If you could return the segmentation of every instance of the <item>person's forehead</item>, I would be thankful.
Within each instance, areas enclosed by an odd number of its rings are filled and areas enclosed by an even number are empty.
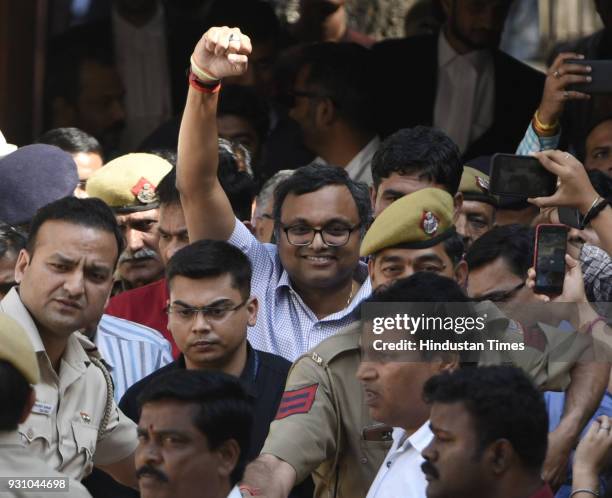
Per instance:
[[[427,187],[433,187],[445,190],[443,186],[424,176],[420,173],[416,172],[406,174],[402,174],[397,172],[393,172],[386,178],[382,178],[379,188],[383,190],[395,190],[405,194],[409,194]]]
[[[233,283],[231,275],[228,273],[222,275],[199,278],[190,278],[180,275],[173,277],[169,285],[171,301],[180,300],[189,301],[189,304],[196,305],[206,305],[213,301],[223,299],[236,300],[241,298],[240,291],[232,285]]]
[[[445,262],[449,262],[450,260],[444,248],[444,244],[442,242],[431,247],[419,249],[401,248],[389,248],[381,250],[376,256],[376,261],[380,261],[382,263],[386,261],[400,261],[406,263],[413,262],[420,258],[437,257]]]
[[[179,201],[160,205],[158,213],[158,218],[161,225],[164,222],[169,222],[181,224],[185,225],[184,213],[182,209],[182,206]]]
[[[143,211],[132,212],[134,213],[119,214],[116,216],[118,222],[123,222],[149,220],[155,220],[159,219],[159,208],[152,209]]]
[[[146,430],[150,427],[157,431],[174,429],[189,430],[195,430],[193,419],[198,410],[198,404],[169,399],[158,400],[147,402],[142,405],[139,427]]]
[[[598,125],[591,131],[587,137],[586,146],[588,151],[596,147],[607,146],[612,146],[612,118],[603,122]]]
[[[485,214],[489,216],[493,213],[495,209],[492,205],[487,203],[474,200],[468,200],[464,199],[461,208],[461,212],[466,213],[474,213]]]
[[[117,243],[114,236],[111,232],[98,228],[60,220],[50,220],[41,225],[36,236],[35,252],[60,253],[69,258],[79,259],[86,255],[92,262],[113,264],[117,255]]]
[[[329,185],[313,192],[299,195],[291,193],[286,196],[282,204],[281,215],[283,222],[298,218],[316,223],[320,223],[337,218],[344,218],[353,222],[357,222],[359,216],[356,204],[351,193],[347,187],[343,185]]]
[[[468,431],[472,431],[474,427],[472,421],[472,417],[463,402],[456,402],[448,403],[434,402],[431,406],[430,422],[434,429],[451,432],[458,435],[465,435]]]
[[[479,295],[486,294],[499,289],[504,289],[510,286],[521,282],[522,279],[513,273],[504,259],[499,257],[493,261],[473,270],[469,270],[468,281],[468,289],[469,293]]]

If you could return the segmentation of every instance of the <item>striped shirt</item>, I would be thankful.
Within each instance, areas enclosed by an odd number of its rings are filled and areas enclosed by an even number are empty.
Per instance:
[[[98,325],[94,341],[107,365],[114,384],[114,398],[118,402],[129,387],[138,381],[160,368],[172,362],[171,345],[160,333],[148,327],[130,321],[104,314]]]
[[[557,149],[560,139],[560,133],[550,137],[541,137],[537,135],[531,123],[530,124],[524,136],[516,151],[516,155],[529,155],[530,153],[539,152],[545,150]]]
[[[248,338],[253,348],[281,356],[292,362],[325,339],[340,331],[355,320],[353,312],[360,302],[371,294],[371,284],[367,274],[367,265],[360,261],[355,273],[354,278],[362,285],[347,307],[322,319],[318,318],[292,287],[289,276],[283,267],[276,246],[272,244],[261,244],[240,221],[236,219],[234,231],[227,241],[242,250],[251,261],[252,267],[251,294],[258,298],[259,304],[257,323],[248,329]]]

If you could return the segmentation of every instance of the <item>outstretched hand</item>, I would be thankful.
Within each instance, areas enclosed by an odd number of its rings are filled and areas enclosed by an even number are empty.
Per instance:
[[[248,58],[252,50],[250,38],[242,33],[239,28],[219,27],[213,27],[208,30],[197,43],[192,56],[192,61],[212,79],[220,79],[231,76],[240,76],[247,70]]]

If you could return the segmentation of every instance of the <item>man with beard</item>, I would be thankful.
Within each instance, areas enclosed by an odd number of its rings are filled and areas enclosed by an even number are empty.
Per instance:
[[[525,128],[538,104],[544,81],[543,75],[500,51],[497,47],[512,0],[443,0],[442,4],[448,20],[438,35],[429,35],[404,39],[383,41],[373,47],[377,67],[371,74],[384,78],[385,90],[378,92],[380,115],[378,121],[379,131],[384,137],[398,129],[413,126],[417,124],[432,125],[446,132],[459,147],[464,157],[468,158],[500,152],[513,152],[516,144],[520,142]],[[406,72],[406,64],[413,69]]]
[[[156,191],[159,182],[173,168],[169,162],[153,154],[137,153],[121,156],[107,164],[90,177],[86,191],[89,196],[99,198],[112,208],[128,245],[120,257],[117,272],[124,290],[142,286],[162,278],[164,267],[158,252],[159,234],[157,230],[159,219],[159,203]]]
[[[542,396],[526,375],[517,368],[505,366],[461,369],[451,373],[447,372],[429,379],[423,389],[424,399],[431,407],[429,427],[433,434],[433,441],[421,452],[426,461],[421,465],[428,483],[426,494],[429,498],[553,498],[549,486],[542,482],[541,473],[547,447],[548,418]]]

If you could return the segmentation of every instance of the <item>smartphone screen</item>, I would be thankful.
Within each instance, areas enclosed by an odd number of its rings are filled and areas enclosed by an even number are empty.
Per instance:
[[[536,233],[535,268],[536,274],[535,291],[542,294],[553,295],[561,294],[563,290],[563,284],[565,276],[565,260],[567,236],[567,227],[560,225],[538,225]]]
[[[528,156],[521,156],[506,154],[496,154],[493,158],[490,179],[490,190],[493,194],[504,195],[526,198],[531,197],[544,197],[552,195],[556,190],[557,177],[545,169],[536,158]]]
[[[566,59],[566,63],[589,66],[593,69],[590,74],[592,82],[578,83],[568,85],[568,90],[572,90],[590,94],[608,94],[612,93],[612,60],[600,60]]]

